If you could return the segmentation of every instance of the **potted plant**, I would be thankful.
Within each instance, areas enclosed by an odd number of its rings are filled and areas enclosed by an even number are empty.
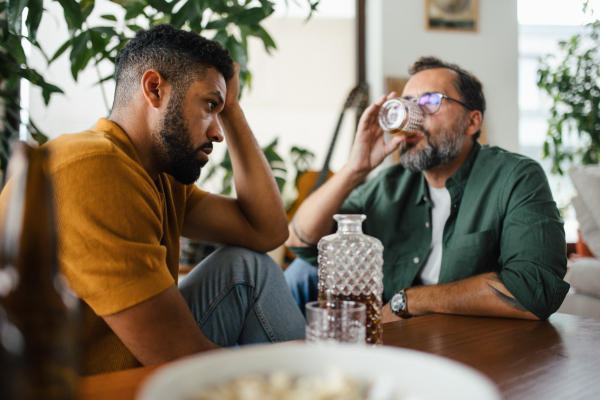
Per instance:
[[[552,173],[563,174],[567,164],[581,165],[600,163],[600,20],[585,25],[583,33],[575,35],[568,40],[559,42],[559,51],[544,58],[539,69],[538,86],[548,94],[552,102],[548,124],[547,138],[543,148],[543,157],[552,157]],[[567,136],[574,134],[579,136],[578,145],[573,148],[565,144]],[[587,9],[587,1],[584,5],[584,13]]]

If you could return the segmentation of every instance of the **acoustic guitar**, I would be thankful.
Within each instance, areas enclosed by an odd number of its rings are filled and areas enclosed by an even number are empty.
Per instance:
[[[367,83],[362,83],[351,91],[344,105],[338,120],[323,167],[320,171],[305,171],[299,177],[296,184],[298,196],[294,203],[288,208],[287,213],[288,222],[291,220],[304,200],[326,182],[334,174],[330,171],[329,166],[334,148],[344,116],[346,111],[351,108],[356,107],[361,104],[367,91]],[[293,259],[295,257],[289,249],[286,249],[286,257]]]

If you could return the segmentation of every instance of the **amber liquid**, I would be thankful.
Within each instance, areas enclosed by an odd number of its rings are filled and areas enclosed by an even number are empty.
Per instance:
[[[417,135],[417,134],[418,133],[405,131],[400,128],[399,128],[389,131],[389,133],[399,135],[403,135],[408,138],[413,137]]]
[[[377,298],[374,294],[370,294],[351,295],[347,296],[339,294],[334,295],[331,299],[326,298],[324,292],[319,292],[319,301],[328,300],[342,300],[359,302],[365,304],[366,308],[366,344],[380,345],[383,344],[382,337],[381,311],[382,307],[382,300]]]

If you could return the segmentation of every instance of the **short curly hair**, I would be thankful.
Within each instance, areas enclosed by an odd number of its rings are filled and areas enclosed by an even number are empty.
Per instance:
[[[148,69],[156,69],[166,81],[170,83],[180,95],[185,94],[189,84],[203,76],[207,68],[214,67],[221,73],[226,80],[230,79],[234,73],[233,61],[228,50],[224,49],[219,42],[204,37],[195,32],[179,30],[168,24],[158,24],[147,30],[139,29],[136,34],[119,53],[116,59],[116,85],[113,109],[126,106],[137,89],[142,76]]]
[[[449,69],[457,73],[458,77],[454,83],[456,89],[466,104],[474,110],[480,111],[483,118],[486,108],[486,101],[483,92],[481,81],[471,73],[452,63],[445,62],[435,57],[420,57],[409,69],[409,74],[412,75],[424,70],[438,68],[444,68]],[[481,136],[481,128],[473,137],[476,140]]]

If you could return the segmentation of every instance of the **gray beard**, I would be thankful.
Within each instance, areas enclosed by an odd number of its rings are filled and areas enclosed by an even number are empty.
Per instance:
[[[425,130],[425,139],[427,143],[426,147],[419,151],[415,151],[411,152],[409,147],[407,147],[406,142],[402,142],[400,146],[400,155],[401,153],[400,163],[407,169],[413,172],[423,171],[428,170],[447,163],[455,159],[460,153],[467,124],[466,118],[464,117],[458,119],[454,125],[449,127],[444,127],[439,133],[433,141],[430,134]]]

